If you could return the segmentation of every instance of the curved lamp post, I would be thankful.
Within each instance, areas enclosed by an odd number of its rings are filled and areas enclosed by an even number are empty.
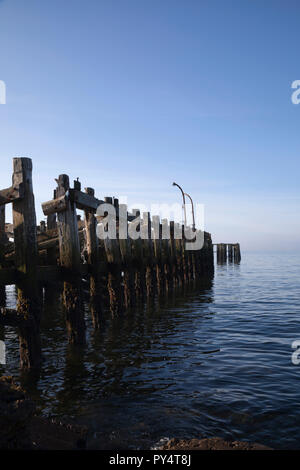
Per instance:
[[[193,231],[195,231],[195,222],[194,207],[193,201],[191,197],[188,193],[185,193],[186,196],[190,199],[191,203],[192,210],[193,224]]]
[[[187,225],[186,212],[185,198],[185,194],[183,190],[180,185],[179,185],[175,182],[173,182],[173,186],[177,186],[180,190],[182,194],[183,201],[184,215],[184,226],[186,226]]]

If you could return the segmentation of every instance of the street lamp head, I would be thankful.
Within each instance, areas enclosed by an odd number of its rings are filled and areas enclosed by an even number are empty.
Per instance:
[[[176,186],[176,183],[174,182],[171,184],[174,186]]]

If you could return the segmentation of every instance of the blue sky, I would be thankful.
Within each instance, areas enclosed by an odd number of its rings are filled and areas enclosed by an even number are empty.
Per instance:
[[[10,185],[13,156],[29,156],[33,159],[37,217],[43,219],[40,203],[51,198],[57,175],[66,172],[72,179],[79,176],[83,185],[94,187],[99,198],[108,195],[127,196],[130,205],[179,202],[180,193],[170,185],[175,179],[199,203],[205,204],[205,228],[212,233],[215,242],[240,242],[243,249],[299,249],[300,233],[299,149],[300,106],[291,103],[291,83],[300,78],[300,61],[298,57],[300,4],[298,0],[202,0],[67,0],[63,2],[58,0],[2,0],[0,4],[0,33],[1,55],[0,77],[7,85],[7,105],[0,105],[0,157],[1,165],[0,188]]]

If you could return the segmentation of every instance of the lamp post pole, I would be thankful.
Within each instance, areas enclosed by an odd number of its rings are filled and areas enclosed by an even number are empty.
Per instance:
[[[185,193],[186,196],[190,199],[192,208],[193,225],[193,231],[195,231],[195,222],[194,207],[193,201],[191,197],[188,193]]]
[[[180,185],[179,185],[175,182],[173,182],[173,186],[177,186],[180,190],[182,194],[183,201],[184,215],[184,226],[188,225],[187,224],[186,211],[185,198],[185,194],[183,190]]]

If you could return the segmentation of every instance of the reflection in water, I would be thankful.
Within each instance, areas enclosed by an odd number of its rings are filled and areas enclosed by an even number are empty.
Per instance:
[[[282,448],[298,446],[297,432],[300,421],[300,406],[298,402],[298,377],[300,369],[291,364],[291,342],[296,339],[299,328],[299,256],[277,255],[244,254],[241,265],[227,264],[217,266],[214,280],[208,280],[192,288],[187,287],[114,319],[106,311],[100,331],[94,332],[88,311],[86,312],[87,326],[87,345],[78,347],[68,345],[64,320],[57,292],[47,293],[43,314],[42,339],[44,358],[43,370],[38,380],[18,373],[18,346],[14,328],[4,328],[8,354],[8,364],[1,371],[17,376],[31,396],[36,399],[42,412],[87,425],[91,431],[89,445],[93,448],[148,448],[165,436],[186,437],[215,436],[256,441]],[[14,290],[9,289],[7,295],[12,307],[14,302]],[[282,269],[283,263],[287,267],[283,276]],[[0,340],[4,333],[0,329]]]

